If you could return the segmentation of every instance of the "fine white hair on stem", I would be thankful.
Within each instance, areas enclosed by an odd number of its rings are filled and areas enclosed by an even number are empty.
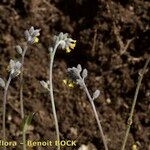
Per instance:
[[[40,30],[42,29],[34,29],[34,28],[32,25],[29,30],[27,30],[24,32],[26,41],[26,44],[22,47],[19,45],[16,46],[17,53],[18,52],[21,56],[21,62],[22,66],[21,67],[20,82],[20,102],[21,116],[22,120],[24,117],[24,111],[23,96],[23,82],[24,66],[24,61],[26,53],[28,49],[28,45],[35,44],[33,43],[38,43],[39,40],[38,37],[40,34]]]
[[[28,45],[31,45],[39,42],[39,38],[38,37],[40,34],[40,29],[34,29],[34,28],[32,25],[29,30],[27,30],[24,32],[26,41],[25,45],[22,47],[19,45],[16,46],[16,50],[21,56],[21,64],[20,79],[20,106],[21,114],[21,118],[24,119],[24,109],[23,94],[23,83],[24,77],[23,79],[24,67],[24,61],[26,53],[28,49]],[[26,145],[23,144],[23,150],[26,150]],[[24,140],[24,136],[23,134],[23,138]]]
[[[93,97],[91,96],[87,87],[85,83],[85,80],[83,80],[87,77],[88,73],[87,69],[83,69],[82,71],[82,68],[80,64],[78,64],[77,67],[68,68],[68,75],[69,79],[76,83],[77,84],[84,90],[90,102],[95,116],[100,132],[103,142],[105,149],[106,150],[108,150],[107,142],[103,132],[102,126],[98,116],[94,102],[94,99],[98,98],[99,94],[100,96],[100,92],[101,91],[97,90],[93,93]]]
[[[9,72],[9,77],[6,83],[5,82],[1,77],[0,80],[0,86],[4,88],[3,104],[3,113],[2,128],[3,135],[2,137],[5,142],[6,138],[6,111],[7,95],[9,86],[12,79],[13,78],[17,77],[20,73],[21,71],[20,72],[21,67],[21,63],[19,61],[13,60],[11,59],[9,63],[8,70],[10,73]],[[7,148],[5,147],[2,149],[4,150]]]
[[[61,32],[58,36],[54,36],[53,41],[54,39],[54,44],[53,48],[51,45],[48,49],[50,53],[50,57],[49,72],[49,82],[41,81],[40,82],[43,87],[49,91],[51,101],[52,105],[52,109],[54,118],[55,126],[56,131],[57,141],[60,141],[59,128],[57,116],[56,111],[54,98],[53,89],[52,77],[53,75],[53,66],[55,54],[57,49],[60,48],[67,51],[66,52],[66,53],[70,53],[74,48],[76,44],[76,40],[74,40],[71,38],[69,38],[67,33],[65,34]],[[57,150],[60,150],[60,145],[58,145],[57,148]]]

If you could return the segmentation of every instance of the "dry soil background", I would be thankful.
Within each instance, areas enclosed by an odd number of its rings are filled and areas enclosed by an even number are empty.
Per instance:
[[[98,0],[11,0],[0,0],[0,77],[8,78],[7,66],[11,58],[20,58],[15,49],[15,45],[20,44],[24,38],[24,31],[32,26],[37,28],[41,28],[40,43],[30,47],[25,58],[24,87],[24,101],[26,115],[32,112],[37,112],[28,135],[28,139],[39,140],[47,140],[45,139],[55,140],[55,128],[53,120],[51,105],[49,96],[42,88],[38,81],[48,79],[48,70],[49,64],[48,47],[52,41],[52,36],[61,32],[66,32],[70,34],[72,38],[77,40],[77,46],[70,54],[66,54],[64,50],[58,50],[55,58],[53,82],[54,84],[54,93],[60,129],[60,133],[61,139],[78,139],[77,147],[64,147],[63,150],[77,150],[83,144],[88,144],[93,146],[88,150],[103,150],[104,148],[92,110],[88,100],[84,92],[77,87],[71,89],[64,85],[62,81],[66,76],[66,71],[67,67],[75,66],[79,63],[89,71],[86,82],[91,93],[97,89],[101,90],[101,96],[95,102],[108,143],[110,150],[119,150],[121,146],[124,135],[125,135],[126,123],[131,106],[138,77],[138,73],[143,66],[150,51],[150,30],[149,26],[150,16],[150,2],[147,0],[127,0],[123,1],[115,0],[112,1]],[[150,97],[150,71],[148,70],[142,83],[135,111],[133,123],[126,147],[126,150],[131,150],[132,145],[136,142],[139,150],[150,150]],[[14,79],[9,90],[7,106],[7,139],[18,141],[22,139],[19,128],[21,120],[19,102],[19,80]],[[130,42],[125,52],[123,50],[123,46]],[[0,104],[0,116],[2,119],[2,103]],[[1,88],[0,93],[0,98],[2,102],[2,96],[3,92]],[[0,129],[3,123],[0,120]],[[19,145],[16,150],[22,149]],[[45,150],[54,148],[43,148]],[[122,46],[119,40],[123,42]],[[34,148],[37,150],[41,148]]]

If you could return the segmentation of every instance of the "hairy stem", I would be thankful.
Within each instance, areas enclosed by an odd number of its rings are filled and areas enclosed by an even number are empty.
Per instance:
[[[10,73],[8,80],[6,84],[6,86],[4,90],[3,104],[3,121],[2,125],[3,137],[4,142],[6,139],[6,108],[7,98],[8,88],[10,84],[12,78]],[[5,147],[4,147],[4,150],[7,148]]]
[[[56,111],[54,99],[53,89],[52,78],[52,73],[54,58],[55,54],[58,47],[60,43],[59,41],[54,48],[52,53],[51,51],[50,67],[49,74],[50,89],[50,96],[52,105],[52,109],[54,118],[56,131],[57,141],[60,141],[59,129],[57,116]],[[60,145],[58,145],[57,149],[60,150]]]
[[[100,132],[103,142],[105,149],[105,150],[109,150],[108,149],[107,143],[103,132],[102,126],[99,119],[96,109],[94,102],[90,94],[84,81],[83,82],[83,86],[89,100],[92,106],[93,111],[98,125]],[[82,81],[82,78],[81,79]]]
[[[133,101],[131,109],[128,120],[128,124],[125,135],[121,150],[124,150],[125,148],[128,137],[130,130],[132,124],[133,116],[134,111],[137,100],[138,95],[141,84],[144,74],[146,71],[148,65],[150,61],[150,57],[149,56],[144,66],[142,71],[139,76],[137,85]]]
[[[23,150],[26,150],[26,133],[27,132],[23,131]]]
[[[24,110],[23,97],[23,78],[24,64],[24,60],[27,49],[27,48],[26,46],[22,54],[21,64],[22,64],[20,76],[20,102],[21,116],[22,120],[24,117]]]

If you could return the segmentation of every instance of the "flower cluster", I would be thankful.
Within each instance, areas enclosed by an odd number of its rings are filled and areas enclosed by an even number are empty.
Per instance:
[[[28,43],[32,44],[37,43],[39,42],[39,38],[38,37],[40,34],[40,29],[34,29],[33,25],[30,29],[25,31],[25,37]]]
[[[60,44],[59,45],[62,49],[66,50],[66,53],[70,53],[72,49],[74,49],[76,45],[76,40],[74,40],[71,38],[69,38],[67,33],[63,34],[62,31],[58,36],[54,36],[54,39],[55,45],[56,45]]]
[[[70,87],[74,87],[75,85],[76,84],[80,86],[81,88],[85,89],[86,87],[85,81],[84,81],[88,74],[88,73],[87,69],[82,69],[81,65],[79,64],[78,63],[77,67],[68,68],[67,72],[68,76],[68,79],[64,79],[63,82]],[[98,90],[96,90],[93,94],[92,98],[93,100],[97,98],[98,98],[99,94],[100,96],[100,91]]]
[[[68,68],[67,72],[68,76],[69,79],[73,82],[74,82],[82,87],[83,85],[84,80],[87,76],[87,69],[83,69],[83,70],[82,72],[82,68],[80,64],[78,64],[77,67]]]
[[[22,64],[18,61],[13,60],[11,59],[9,63],[8,70],[13,78],[19,75],[21,71],[21,68]]]

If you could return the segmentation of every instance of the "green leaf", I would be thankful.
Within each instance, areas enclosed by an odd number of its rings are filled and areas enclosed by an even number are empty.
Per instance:
[[[30,125],[32,120],[36,113],[32,113],[27,116],[25,117],[24,118],[21,124],[21,129],[24,133],[25,132],[28,130],[29,125]]]

